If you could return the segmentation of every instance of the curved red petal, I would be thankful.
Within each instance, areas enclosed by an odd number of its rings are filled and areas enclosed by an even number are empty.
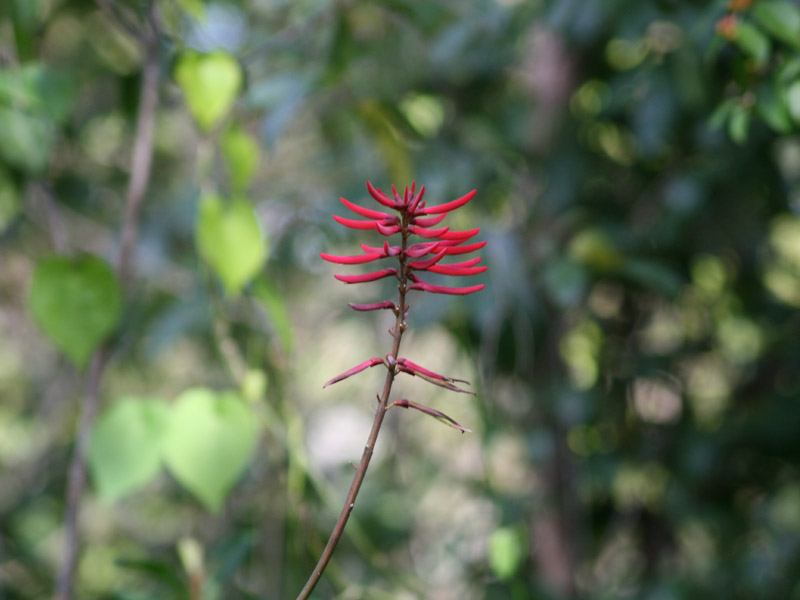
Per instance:
[[[378,357],[373,357],[340,374],[328,381],[323,386],[323,388],[338,382],[362,371],[380,364],[384,364],[382,358]]]
[[[393,235],[401,231],[401,227],[397,225],[385,225],[381,223],[376,223],[375,228],[381,235],[388,236]]]
[[[365,244],[361,244],[361,248],[366,252],[376,252],[382,255],[380,257],[391,257],[400,254],[401,250],[401,246],[389,246],[388,242],[384,242],[384,247],[375,247],[369,246]]]
[[[425,187],[426,186],[422,185],[419,192],[417,196],[413,198],[410,204],[409,210],[411,214],[415,214],[418,208],[420,208],[424,206],[423,198],[425,193]],[[413,184],[412,189],[413,191]]]
[[[366,230],[375,229],[379,222],[377,221],[362,221],[351,219],[346,218],[335,215],[333,215],[333,219],[342,225],[350,228],[362,230]]]
[[[383,257],[382,253],[375,252],[371,252],[363,255],[351,256],[341,256],[331,255],[324,253],[320,253],[320,257],[329,262],[340,264],[363,264]]]
[[[465,241],[480,232],[479,228],[469,230],[461,231],[448,231],[441,235],[436,237],[440,238],[442,240],[457,240],[461,242]]]
[[[423,227],[419,227],[412,225],[408,227],[409,231],[424,238],[439,238],[447,234],[449,227],[445,227],[434,229],[428,229]]]
[[[412,220],[412,224],[419,226],[428,228],[436,225],[440,223],[443,219],[447,217],[447,212],[442,214],[434,217],[426,218],[415,218]]]
[[[408,266],[412,269],[423,270],[428,269],[439,261],[446,255],[444,251],[441,251],[432,257],[425,260],[411,262]]]
[[[471,192],[457,199],[447,203],[435,206],[428,207],[423,209],[421,214],[437,214],[454,210],[466,204],[473,198],[476,193],[476,190],[472,190]]]
[[[373,198],[379,203],[389,208],[393,209],[398,208],[395,202],[388,198],[379,188],[375,188],[371,183],[372,182],[367,181],[367,187],[368,191]]]
[[[393,268],[387,268],[379,271],[357,275],[341,275],[337,274],[333,276],[338,280],[349,284],[369,282],[392,276],[397,276],[397,269],[392,267]]]
[[[455,244],[451,245],[446,242],[440,242],[440,244],[444,249],[447,255],[458,255],[472,252],[482,248],[487,244],[486,240],[481,242],[478,242],[461,246]]]
[[[340,201],[349,209],[359,215],[371,219],[385,219],[391,216],[386,213],[362,207],[351,202],[340,196]]]
[[[487,266],[475,267],[456,267],[449,265],[433,265],[427,269],[428,271],[439,274],[457,276],[467,276],[476,275],[484,272],[489,269]]]
[[[417,280],[408,288],[412,290],[418,290],[434,293],[456,295],[465,295],[480,291],[485,288],[485,284],[481,284],[473,286],[463,287],[449,287],[431,284],[420,280]]]
[[[388,301],[374,303],[364,304],[348,303],[348,305],[355,310],[360,311],[367,311],[387,309],[396,310],[395,303]]]
[[[438,248],[439,244],[438,242],[421,242],[419,243],[415,243],[408,247],[405,252],[406,255],[413,258],[419,258],[434,251]]]

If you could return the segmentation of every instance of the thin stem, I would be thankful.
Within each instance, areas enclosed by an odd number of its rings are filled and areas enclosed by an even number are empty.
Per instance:
[[[371,430],[353,480],[345,500],[344,505],[325,547],[312,573],[296,600],[307,600],[321,578],[343,533],[368,468],[388,406],[388,402],[395,374],[394,366],[388,369]],[[408,218],[403,214],[402,231],[402,251],[399,256],[400,263],[399,276],[399,296],[391,356],[397,359],[403,334],[406,328],[405,317],[407,308],[405,301],[407,290],[408,271],[406,267],[406,255]]]
[[[117,274],[124,291],[129,291],[133,274],[133,262],[138,233],[138,221],[151,170],[155,113],[158,102],[158,83],[160,76],[160,67],[158,59],[159,30],[157,22],[155,2],[151,1],[148,7],[150,30],[144,39],[145,60],[130,175],[125,201]],[[99,392],[103,374],[110,351],[109,344],[104,344],[97,350],[92,358],[87,379],[87,391],[81,405],[81,413],[69,470],[65,517],[65,535],[63,559],[56,578],[55,600],[71,600],[80,544],[79,523],[80,507],[86,480],[86,464],[89,442],[99,403]]]

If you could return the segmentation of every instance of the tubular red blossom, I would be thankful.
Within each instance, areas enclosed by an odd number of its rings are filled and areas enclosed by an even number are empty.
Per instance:
[[[391,257],[396,256],[401,253],[401,248],[398,246],[389,246],[388,242],[384,242],[384,247],[375,247],[369,246],[365,244],[361,244],[361,248],[366,252],[374,252],[378,253],[383,257]]]
[[[380,220],[390,218],[390,216],[386,213],[362,207],[351,202],[340,196],[340,201],[349,209],[359,215],[371,219],[376,219]]]
[[[430,258],[422,261],[415,261],[408,264],[409,268],[419,270],[423,270],[428,269],[439,261],[446,255],[444,251],[437,252],[437,254]]]
[[[484,247],[487,242],[483,241],[479,242],[462,246],[454,245],[450,246],[446,246],[446,242],[441,242],[439,246],[445,246],[444,249],[447,256],[453,255],[457,255],[469,253],[477,250]]]
[[[439,242],[427,242],[423,243],[417,243],[413,244],[407,248],[405,254],[410,257],[415,258],[419,258],[427,254],[435,251],[439,246]]]
[[[351,256],[337,256],[324,253],[320,253],[320,257],[329,262],[340,264],[363,264],[383,257],[382,253],[375,252],[371,252],[363,255]]]
[[[423,374],[429,377],[449,382],[458,382],[470,385],[468,381],[449,377],[431,371],[405,358],[398,358],[397,363],[406,367],[418,374]]]
[[[412,408],[424,413],[435,418],[441,422],[463,433],[472,431],[461,425],[449,416],[442,412],[422,404],[406,399],[398,399],[393,402],[391,406],[397,406],[407,409]]]
[[[400,371],[423,379],[428,382],[452,391],[474,395],[474,393],[459,387],[454,383],[463,383],[470,384],[467,381],[448,377],[430,371],[403,358],[396,359]]]
[[[473,198],[476,193],[476,190],[472,190],[471,192],[457,199],[450,202],[435,206],[433,206],[422,209],[421,214],[438,214],[444,212],[450,212],[466,204]]]
[[[350,284],[369,282],[392,276],[398,276],[397,268],[387,268],[379,271],[358,275],[341,275],[337,274],[333,276],[338,280]]]
[[[394,185],[392,183],[391,188],[391,189],[397,205],[401,207],[405,205],[405,204],[396,189]]]
[[[421,204],[424,205],[423,199],[425,191],[425,187],[426,186],[422,185],[419,192],[417,196],[413,198],[409,206],[409,211],[413,216]],[[412,186],[412,194],[413,192],[413,184]]]
[[[464,231],[449,231],[440,236],[435,236],[442,240],[457,240],[461,242],[465,241],[480,232],[480,228],[473,229]]]
[[[407,228],[410,232],[418,235],[424,238],[439,238],[445,235],[449,231],[449,227],[445,227],[434,229],[428,229],[423,227],[419,227],[412,225]]]
[[[463,287],[449,287],[431,284],[420,280],[418,280],[408,287],[411,290],[416,290],[425,291],[433,293],[456,295],[465,295],[477,292],[485,288],[485,284],[481,284],[473,286]]]
[[[362,371],[380,364],[384,364],[383,359],[379,357],[373,357],[340,374],[328,381],[323,386],[323,388],[338,382]]]
[[[432,227],[438,224],[447,217],[447,212],[442,214],[434,217],[426,218],[413,218],[411,223],[417,226],[428,228]]]
[[[385,225],[380,223],[376,223],[375,228],[381,235],[388,236],[395,234],[401,231],[401,227],[398,225]]]
[[[427,269],[428,271],[439,274],[457,276],[467,276],[480,274],[489,269],[485,266],[469,268],[471,267],[456,267],[449,265],[433,265]]]
[[[342,225],[351,228],[355,229],[366,230],[375,229],[379,222],[380,221],[362,221],[340,217],[334,214],[332,218]]]
[[[396,310],[396,306],[393,302],[387,301],[367,304],[348,303],[348,305],[355,310],[360,311],[367,311],[387,309]]]
[[[396,203],[389,199],[379,188],[375,188],[368,180],[367,183],[367,187],[368,191],[373,198],[379,203],[389,208],[395,209],[399,208]]]

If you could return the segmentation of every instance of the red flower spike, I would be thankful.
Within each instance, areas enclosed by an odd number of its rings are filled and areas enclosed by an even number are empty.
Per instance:
[[[351,202],[340,196],[340,201],[349,209],[355,213],[363,217],[380,220],[390,218],[390,216],[386,213],[362,207]]]
[[[476,193],[476,190],[472,190],[471,192],[455,200],[441,205],[428,207],[421,210],[422,214],[438,214],[444,212],[450,212],[466,204],[473,198]]]
[[[424,238],[439,238],[447,234],[449,227],[445,227],[434,229],[428,229],[421,227],[417,227],[412,225],[407,228],[410,232],[418,235]]]
[[[348,306],[352,308],[357,311],[369,311],[387,309],[396,310],[396,307],[394,303],[389,301],[383,301],[385,302],[380,302],[368,304],[364,304],[348,303]]]
[[[383,254],[376,252],[371,252],[363,255],[351,256],[337,256],[324,253],[320,253],[320,257],[329,262],[340,264],[363,264],[383,257]]]
[[[368,191],[373,198],[379,203],[389,208],[395,209],[399,208],[396,203],[391,200],[378,188],[377,189],[367,180],[367,187]]]
[[[363,362],[331,379],[323,385],[323,388],[338,382],[369,368],[376,366],[379,364],[384,364],[383,359],[379,357],[375,357]]]
[[[359,275],[341,275],[337,274],[333,276],[338,280],[350,284],[369,282],[392,276],[397,276],[398,272],[396,268],[387,268],[380,271]]]
[[[447,217],[447,213],[444,213],[435,217],[425,218],[412,218],[412,224],[422,227],[428,228],[434,226],[438,224]]]
[[[481,284],[473,286],[463,287],[449,287],[431,284],[418,280],[408,287],[411,290],[416,290],[425,291],[433,293],[456,295],[465,295],[477,292],[485,288],[485,284]]]

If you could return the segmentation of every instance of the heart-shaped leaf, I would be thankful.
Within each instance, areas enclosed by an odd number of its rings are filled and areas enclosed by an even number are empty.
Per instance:
[[[221,280],[229,294],[237,295],[245,284],[257,274],[266,259],[266,244],[256,216],[250,203],[242,198],[236,198],[226,204],[217,196],[212,195],[202,198],[196,230],[196,235],[199,252]]]
[[[175,79],[183,90],[189,110],[202,130],[208,131],[213,128],[229,111],[241,87],[243,78],[240,64],[229,54],[220,50],[207,54],[202,54],[192,51],[188,51],[181,54],[175,69]]]
[[[132,398],[125,398],[116,403],[98,419],[92,434],[88,458],[92,476],[100,496],[104,501],[111,502],[143,486],[158,474],[161,466],[161,444],[170,422],[169,407],[162,400],[140,400]]]
[[[107,264],[97,257],[87,256],[78,258],[53,257],[40,260],[36,267],[29,297],[29,308],[36,322],[58,348],[79,366],[84,367],[92,353],[113,329],[119,317],[122,303],[121,294],[115,275]]]
[[[246,467],[254,450],[257,434],[255,418],[249,406],[234,392],[217,392],[204,388],[195,388],[183,392],[177,399],[172,411],[171,424],[163,446],[163,456],[168,467],[177,480],[197,497],[209,510],[216,512],[220,509],[225,498]]]

